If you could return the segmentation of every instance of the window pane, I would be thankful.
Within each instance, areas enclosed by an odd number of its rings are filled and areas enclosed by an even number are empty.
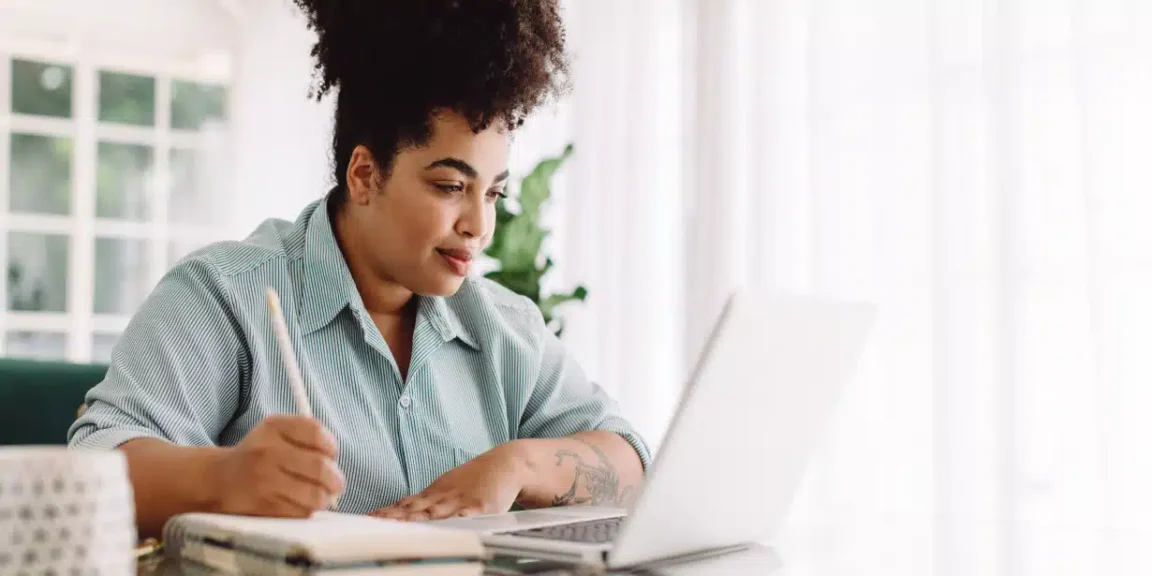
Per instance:
[[[153,149],[146,146],[100,142],[98,146],[97,161],[97,217],[144,221],[148,218],[148,193],[153,162]]]
[[[112,349],[119,338],[119,334],[94,334],[92,342],[92,363],[106,364],[110,363]]]
[[[16,358],[43,360],[62,360],[66,358],[67,346],[67,339],[65,334],[57,333],[45,333],[17,331],[7,332],[6,339],[5,356]]]
[[[72,114],[72,67],[14,59],[12,63],[11,86],[12,110],[17,113],[69,118]]]
[[[15,212],[27,212],[66,215],[70,212],[71,188],[71,163],[72,143],[70,139],[13,133],[10,139],[10,193],[9,208]]]
[[[175,223],[194,223],[199,220],[195,213],[198,204],[195,197],[195,193],[198,188],[198,171],[195,152],[191,150],[171,149],[170,154],[170,171],[171,169],[169,204],[169,221]]]
[[[187,81],[173,80],[172,85],[171,120],[172,128],[186,130],[199,130],[206,121],[226,121],[227,90],[222,86],[202,84]]]
[[[66,312],[68,285],[68,240],[67,236],[19,232],[10,232],[8,238],[8,269],[7,274],[8,310],[19,311]]]
[[[94,311],[99,314],[132,314],[142,302],[148,291],[148,263],[146,242],[142,240],[101,238],[97,238],[95,248]]]
[[[99,92],[99,121],[147,126],[153,126],[155,116],[155,80],[150,77],[102,71],[100,75]]]

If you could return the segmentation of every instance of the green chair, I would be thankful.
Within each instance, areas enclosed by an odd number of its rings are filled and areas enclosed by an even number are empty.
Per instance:
[[[74,421],[87,391],[102,380],[108,366],[10,359],[0,358],[0,445],[64,445],[67,441],[67,430]]]

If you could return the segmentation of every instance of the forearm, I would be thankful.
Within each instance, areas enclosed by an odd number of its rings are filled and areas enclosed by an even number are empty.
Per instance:
[[[217,463],[224,449],[212,447],[180,447],[153,438],[143,438],[127,442],[118,448],[127,456],[130,480],[133,488],[137,523],[141,538],[159,536],[165,522],[174,515],[189,512],[208,512],[218,508],[220,497],[218,484]]]
[[[620,435],[605,431],[588,431],[561,438],[524,439],[513,442],[513,449],[525,465],[527,479],[517,502],[528,508],[580,504],[624,507],[630,503],[643,478],[643,468],[639,456],[631,445]]]

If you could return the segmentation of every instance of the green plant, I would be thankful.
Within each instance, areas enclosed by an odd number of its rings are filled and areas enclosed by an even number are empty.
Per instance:
[[[572,154],[573,148],[570,143],[559,156],[544,159],[521,181],[518,197],[519,210],[513,213],[503,199],[496,206],[497,222],[492,241],[485,253],[499,263],[499,269],[486,273],[485,276],[530,299],[539,307],[548,326],[559,336],[563,330],[563,320],[556,315],[556,307],[571,300],[584,301],[588,292],[584,286],[578,286],[570,292],[545,295],[541,294],[541,281],[553,265],[553,260],[541,254],[542,245],[549,232],[541,223],[541,209],[552,193],[550,188],[552,176]]]

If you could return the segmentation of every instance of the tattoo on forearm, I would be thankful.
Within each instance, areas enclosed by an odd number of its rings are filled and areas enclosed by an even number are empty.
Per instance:
[[[599,461],[598,465],[589,465],[580,455],[568,450],[561,450],[556,453],[556,465],[561,466],[567,457],[576,461],[575,472],[572,485],[568,491],[553,498],[553,505],[557,506],[586,504],[599,505],[625,506],[629,501],[633,489],[632,485],[621,489],[619,475],[612,463],[600,448],[583,440],[577,439],[591,449],[597,456]],[[577,495],[578,488],[583,483],[588,495]]]

